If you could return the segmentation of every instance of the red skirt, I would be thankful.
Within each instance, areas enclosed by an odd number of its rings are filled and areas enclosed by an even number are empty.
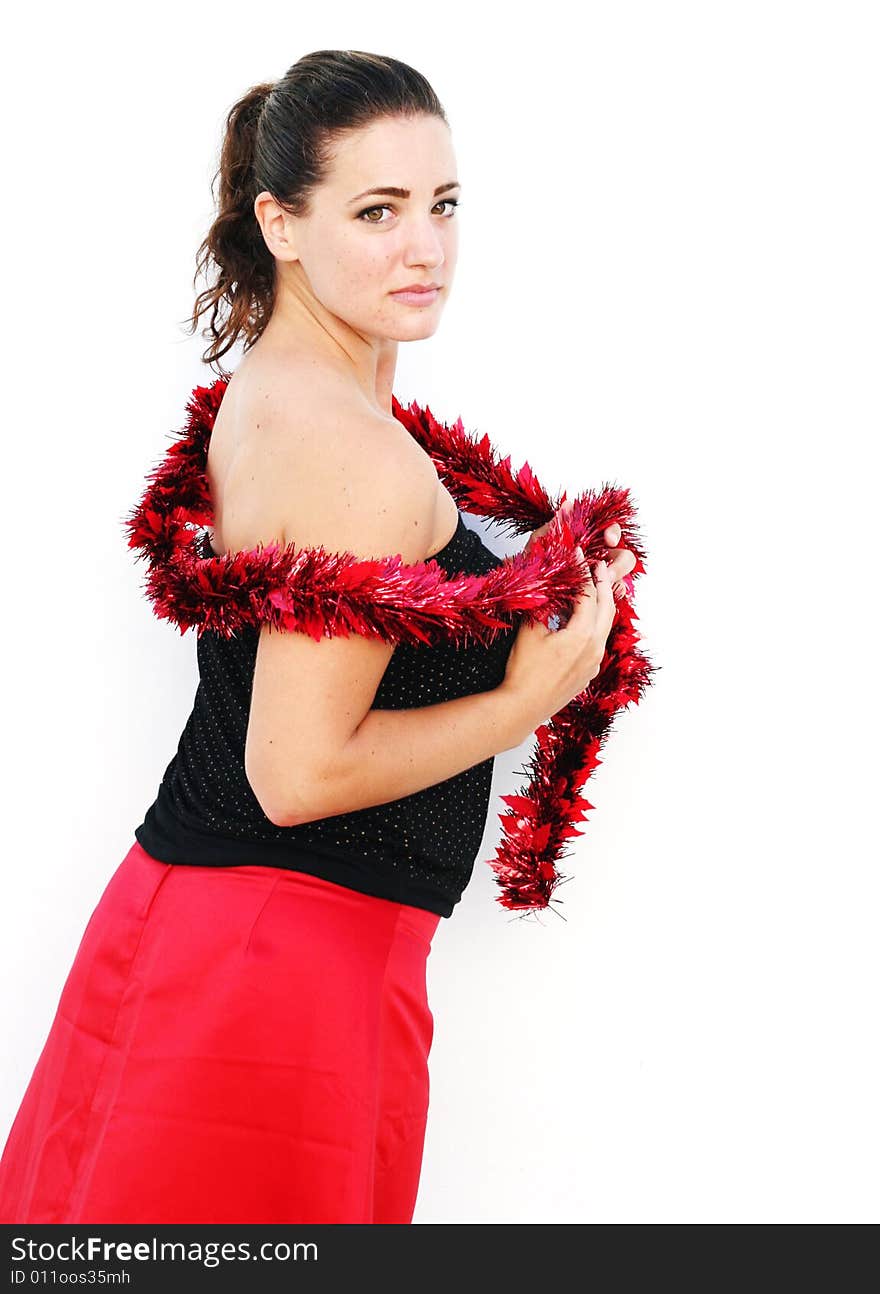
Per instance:
[[[0,1165],[0,1223],[410,1223],[416,1201],[427,1118],[433,1020],[426,993],[426,964],[439,916],[422,909],[366,895],[311,875],[260,865],[215,868],[166,864],[153,859],[136,841],[114,873],[90,918],[62,992],[53,1023],[9,1134]]]

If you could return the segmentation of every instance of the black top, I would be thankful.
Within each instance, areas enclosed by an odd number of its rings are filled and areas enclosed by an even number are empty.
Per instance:
[[[199,677],[193,708],[154,801],[134,835],[143,848],[157,860],[175,864],[213,866],[261,864],[310,873],[367,894],[409,904],[448,917],[470,879],[486,825],[494,758],[489,758],[441,782],[394,801],[293,826],[277,827],[264,813],[245,774],[244,755],[253,676],[260,630],[254,625],[229,638],[207,630],[196,639]],[[501,683],[517,629],[509,628],[488,645],[443,641],[433,645],[396,644],[371,708],[391,710],[420,707],[493,688]],[[448,576],[461,572],[484,575],[503,562],[463,520],[460,511],[456,531],[447,545],[432,557]],[[207,533],[204,538],[205,557],[213,554]]]

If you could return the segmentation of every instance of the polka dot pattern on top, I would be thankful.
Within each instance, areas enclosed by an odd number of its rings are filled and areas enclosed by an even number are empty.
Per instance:
[[[259,864],[304,871],[372,895],[423,908],[448,918],[469,882],[487,823],[494,758],[488,759],[441,782],[394,801],[290,827],[278,827],[264,813],[245,774],[244,749],[260,628],[250,626],[229,639],[209,630],[196,639],[199,680],[193,707],[154,801],[134,835],[144,849],[162,862],[207,866]],[[371,708],[392,710],[416,708],[494,688],[502,682],[516,632],[512,627],[489,644],[396,644]],[[433,558],[448,576],[461,572],[485,574],[503,562],[464,521],[460,512],[454,537]],[[212,552],[207,534],[203,542],[206,557]]]

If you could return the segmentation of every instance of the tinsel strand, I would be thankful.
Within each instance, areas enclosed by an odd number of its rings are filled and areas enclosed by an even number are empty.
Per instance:
[[[498,903],[520,915],[558,906],[555,891],[567,879],[558,866],[591,804],[580,792],[596,766],[616,712],[640,701],[657,669],[639,649],[632,600],[634,577],[644,569],[644,549],[628,491],[609,485],[575,497],[571,509],[521,553],[513,554],[485,576],[447,575],[434,561],[406,564],[399,555],[365,561],[352,554],[272,543],[235,553],[206,557],[199,550],[199,535],[214,522],[206,468],[211,431],[231,374],[206,387],[197,386],[189,399],[185,424],[149,477],[140,503],[124,520],[129,546],[149,564],[144,588],[157,616],[186,629],[230,635],[243,627],[268,624],[279,630],[306,632],[316,639],[354,633],[395,643],[489,642],[518,619],[546,623],[551,615],[566,617],[585,584],[584,568],[574,549],[579,543],[589,566],[605,555],[604,531],[616,521],[621,527],[620,545],[634,552],[638,562],[617,605],[600,672],[588,688],[539,727],[520,791],[500,796],[509,809],[500,815],[501,837],[491,864],[499,888]],[[469,436],[460,419],[448,426],[414,401],[405,407],[393,396],[392,413],[431,456],[440,477],[460,507],[524,534],[551,520],[564,498],[552,500],[526,461],[516,472],[508,455],[501,459],[487,436]]]

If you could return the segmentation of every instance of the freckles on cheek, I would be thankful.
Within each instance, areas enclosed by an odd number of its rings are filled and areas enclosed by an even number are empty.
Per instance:
[[[384,254],[379,254],[371,249],[366,249],[354,242],[343,250],[338,259],[338,270],[340,277],[346,280],[351,288],[361,290],[377,286],[384,286],[388,274],[389,258]]]
[[[360,263],[357,267],[351,268],[350,277],[353,289],[364,294],[368,293],[374,296],[384,296],[396,283],[389,263],[385,257]]]
[[[365,302],[369,297],[375,307],[375,298],[381,297],[400,282],[400,277],[394,273],[395,257],[385,240],[356,231],[346,231],[335,240],[330,261],[333,273],[333,295],[351,304],[355,298]]]
[[[349,300],[365,300],[375,288],[374,280],[370,274],[361,270],[352,269],[349,265],[343,272],[341,276],[342,290]]]

